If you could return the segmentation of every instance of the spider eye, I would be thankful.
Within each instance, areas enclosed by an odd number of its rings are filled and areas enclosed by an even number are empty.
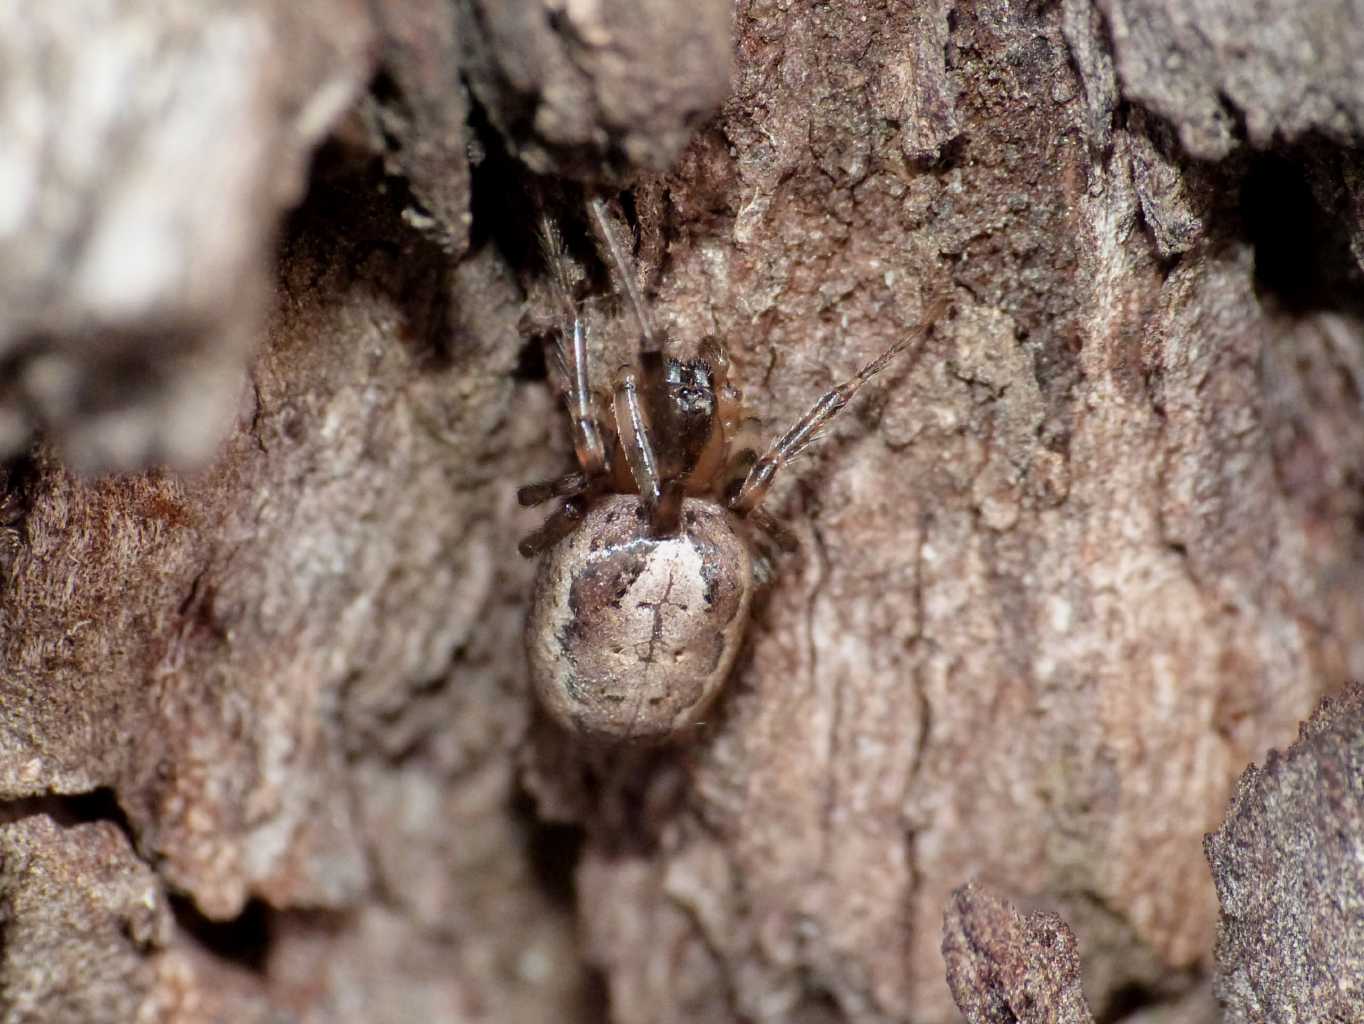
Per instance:
[[[682,386],[675,388],[673,392],[675,400],[680,407],[690,412],[709,412],[713,404],[710,391],[708,388]]]

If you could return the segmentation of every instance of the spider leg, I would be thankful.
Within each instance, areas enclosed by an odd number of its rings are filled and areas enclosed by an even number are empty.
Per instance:
[[[685,481],[665,476],[641,406],[639,392],[641,378],[646,389],[658,386],[664,361],[660,341],[640,290],[636,272],[617,237],[606,202],[598,196],[589,196],[586,203],[590,222],[606,253],[619,286],[625,293],[640,328],[640,373],[627,369],[618,376],[615,389],[614,410],[619,443],[649,518],[649,534],[656,537],[670,535],[678,529]],[[673,439],[666,436],[663,441],[671,444]]]
[[[727,430],[727,450],[726,461],[716,480],[716,485],[713,491],[718,501],[730,508],[742,485],[759,458],[758,440],[761,434],[761,425],[755,417],[746,417]]]
[[[554,298],[560,309],[561,324],[566,326],[576,318],[576,311],[573,299],[573,278],[562,235],[555,220],[542,210],[540,217],[540,245],[545,263],[550,272]]]
[[[591,484],[587,475],[580,471],[573,471],[558,478],[521,487],[517,493],[518,503],[524,507],[533,507],[553,498],[574,497],[586,491]]]
[[[567,500],[549,516],[540,528],[523,538],[518,545],[518,551],[523,557],[534,558],[547,550],[574,530],[582,520],[586,510],[586,502],[580,497],[574,497]]]
[[[557,335],[552,361],[557,372],[561,393],[570,418],[575,452],[583,473],[590,478],[604,472],[606,462],[605,447],[594,411],[590,383],[587,329],[573,300],[570,267],[559,230],[549,215],[541,214],[541,245],[551,273],[552,290],[560,311],[561,322]]]
[[[651,536],[661,536],[675,531],[680,513],[682,491],[677,482],[664,480],[660,472],[653,442],[640,402],[637,371],[624,367],[617,375],[614,393],[614,409],[619,443],[649,519]]]
[[[575,452],[584,473],[590,477],[599,475],[604,471],[606,462],[605,447],[594,410],[588,371],[587,332],[581,320],[575,316],[572,335],[573,342],[569,358],[571,364],[565,398],[570,414]]]
[[[774,442],[765,454],[754,464],[737,492],[729,503],[730,508],[741,515],[750,515],[765,498],[778,471],[808,445],[816,433],[845,407],[860,388],[906,347],[907,343],[903,341],[893,346],[866,366],[853,378],[825,392],[798,422]]]
[[[719,338],[709,336],[702,340],[699,350],[700,359],[711,369],[713,387],[717,402],[717,415],[726,437],[730,437],[738,430],[742,413],[742,392],[729,381],[730,360],[727,345]]]
[[[617,239],[613,230],[605,201],[596,195],[588,199],[587,204],[590,221],[608,254],[617,278],[626,295],[640,327],[642,352],[660,351],[660,347],[652,322],[643,300],[635,273]]]
[[[760,529],[773,540],[783,552],[789,554],[799,549],[799,540],[792,531],[774,517],[761,508],[754,508],[749,514],[748,518]]]

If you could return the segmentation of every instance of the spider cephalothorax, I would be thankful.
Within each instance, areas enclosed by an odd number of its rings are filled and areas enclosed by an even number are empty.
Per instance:
[[[518,499],[527,506],[558,498],[560,503],[541,528],[520,542],[522,555],[542,558],[526,634],[533,682],[541,703],[558,722],[586,737],[614,741],[660,741],[695,724],[721,689],[740,647],[754,591],[771,580],[774,548],[794,549],[794,536],[760,507],[777,473],[843,408],[860,387],[904,347],[898,343],[844,383],[825,393],[798,422],[761,453],[751,444],[753,421],[744,418],[741,392],[730,383],[728,353],[717,339],[703,340],[696,358],[683,361],[663,354],[631,272],[614,237],[603,202],[593,200],[587,209],[634,309],[642,337],[637,365],[616,372],[609,395],[593,393],[589,378],[587,333],[574,301],[557,229],[546,219],[543,234],[561,318],[551,363],[570,417],[578,469],[557,479],[521,488]]]

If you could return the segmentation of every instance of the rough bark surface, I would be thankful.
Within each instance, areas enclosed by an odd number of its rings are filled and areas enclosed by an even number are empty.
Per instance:
[[[1217,991],[1231,1022],[1314,1020],[1334,1022],[1364,1019],[1364,686],[1356,685],[1339,698],[1325,701],[1303,726],[1298,741],[1285,752],[1271,751],[1262,768],[1252,764],[1240,778],[1224,826],[1205,843],[1222,911],[1217,948]]]
[[[1252,25],[1231,4],[781,1],[648,6],[584,2],[164,5],[102,4],[107,32],[66,24],[59,5],[6,5],[0,124],[33,144],[0,154],[6,176],[43,185],[0,209],[0,446],[13,452],[36,426],[45,439],[5,464],[0,514],[0,1019],[7,1021],[211,1020],[948,1022],[957,1019],[940,944],[943,912],[966,879],[1070,923],[1089,1005],[1100,1020],[1204,1022],[1218,914],[1200,838],[1220,823],[1238,773],[1292,734],[1321,694],[1364,675],[1364,327],[1360,321],[1359,76],[1331,57],[1358,31],[1338,4],[1266,2]],[[533,714],[520,635],[533,570],[514,551],[539,514],[514,511],[516,485],[564,471],[571,454],[532,339],[544,270],[527,228],[543,187],[526,169],[617,182],[637,174],[621,205],[659,321],[680,353],[709,333],[726,338],[750,407],[775,432],[825,389],[931,319],[934,331],[879,379],[769,500],[804,543],[757,616],[728,692],[691,743],[649,752],[588,753]],[[606,376],[630,354],[631,322],[608,300],[588,307]],[[225,421],[228,437],[197,471],[78,475],[205,453]],[[303,154],[334,127],[273,255],[274,217],[300,184]],[[571,205],[561,210],[592,281],[607,281]],[[332,115],[371,70],[371,91],[339,126]],[[694,123],[728,90],[728,98],[664,173]]]
[[[639,168],[664,169],[674,161],[696,126],[711,114],[727,93],[732,57],[731,0],[697,0],[683,4],[665,0],[458,0],[465,37],[465,75],[485,114],[516,154],[537,172],[601,178],[636,172]]]
[[[89,470],[133,468],[152,463],[196,464],[211,456],[230,425],[240,386],[240,369],[254,344],[270,269],[265,254],[283,206],[296,202],[304,187],[307,155],[364,82],[370,31],[361,0],[307,0],[303,3],[106,0],[77,6],[8,0],[0,5],[0,114],[7,140],[0,157],[0,366],[0,458],[22,449],[36,428],[61,446],[68,464]]]
[[[1317,132],[1351,145],[1364,131],[1364,80],[1357,62],[1364,42],[1364,26],[1351,4],[1301,4],[1288,0],[1098,0],[1096,5],[1107,20],[1124,95],[1177,124],[1184,147],[1194,156],[1215,159],[1227,156],[1244,140],[1260,148]]]
[[[1024,917],[1001,897],[972,883],[955,891],[945,913],[942,949],[949,987],[968,1024],[1094,1024],[1081,989],[1080,961],[1073,933],[1056,914],[1041,912]]]
[[[4,915],[6,953],[0,971],[7,1020],[133,1020],[155,989],[154,960],[145,955],[165,943],[171,920],[164,893],[152,869],[132,855],[126,836],[109,821],[80,822],[36,804],[9,806],[0,836],[0,911]]]

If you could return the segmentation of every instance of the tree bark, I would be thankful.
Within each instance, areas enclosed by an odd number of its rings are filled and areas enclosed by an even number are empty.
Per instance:
[[[1238,774],[1292,735],[1321,695],[1364,676],[1364,361],[1360,39],[1344,5],[1262,0],[1245,8],[1148,0],[658,3],[448,0],[189,5],[107,0],[99,33],[20,4],[1,5],[0,122],[12,139],[0,173],[43,185],[0,211],[0,449],[11,454],[0,484],[0,1021],[956,1021],[942,937],[987,926],[1031,944],[1074,933],[1050,977],[1069,1008],[1101,1019],[1209,1021],[1218,903],[1201,840],[1221,824]],[[904,337],[919,339],[781,480],[768,505],[802,540],[754,621],[727,694],[694,738],[659,751],[589,751],[542,720],[530,703],[521,634],[533,571],[515,549],[540,516],[515,509],[516,487],[566,471],[572,451],[539,357],[545,270],[531,230],[539,201],[565,222],[589,279],[610,290],[562,176],[614,192],[669,349],[689,356],[704,335],[725,338],[748,406],[775,435],[822,392]],[[586,306],[603,381],[635,345],[629,314],[603,296]],[[971,905],[952,893],[977,878],[999,895]]]

